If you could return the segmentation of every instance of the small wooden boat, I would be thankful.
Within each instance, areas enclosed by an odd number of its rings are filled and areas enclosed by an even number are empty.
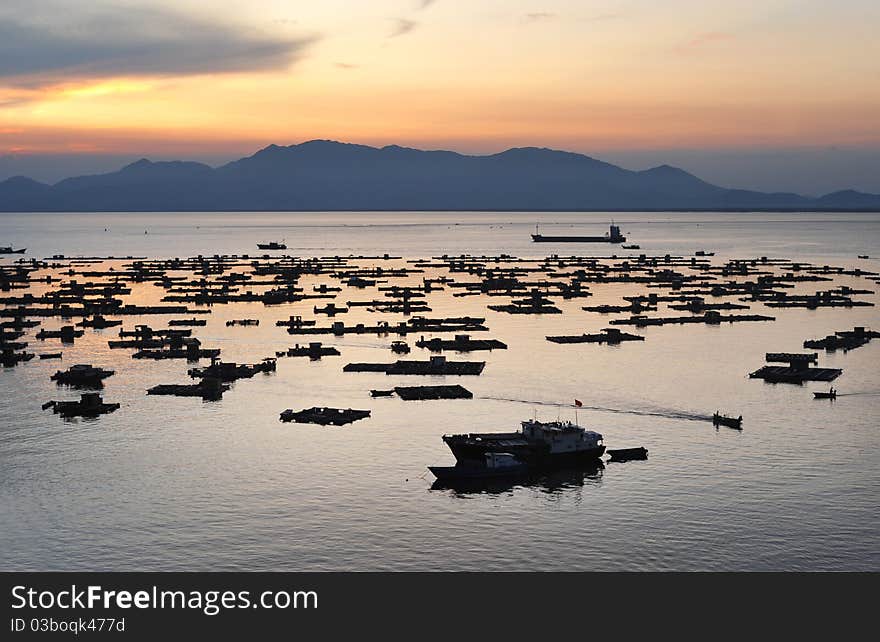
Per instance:
[[[0,254],[24,254],[27,248],[15,249],[11,246],[2,246],[0,249]]]
[[[813,393],[815,399],[826,399],[835,400],[837,396],[837,391],[832,388],[828,392],[822,391],[817,391]]]
[[[633,447],[635,448],[615,449],[610,449],[606,451],[609,456],[610,454],[610,461],[623,462],[633,460],[644,460],[648,458],[648,450],[643,447]]]
[[[386,390],[377,390],[375,389],[370,391],[371,397],[390,397],[395,393],[394,389]]]
[[[869,255],[858,255],[858,258],[861,259],[869,259]]]
[[[713,424],[717,426],[721,425],[738,430],[742,430],[742,416],[736,417],[729,417],[716,412],[713,416]]]
[[[38,355],[41,360],[50,359],[62,359],[62,352],[57,352],[55,353],[44,353]]]

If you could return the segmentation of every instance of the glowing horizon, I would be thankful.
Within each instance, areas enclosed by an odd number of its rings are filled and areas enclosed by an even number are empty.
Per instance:
[[[0,64],[0,154],[101,153],[143,153],[163,155],[237,154],[272,143],[289,144],[320,138],[375,145],[396,144],[482,153],[531,144],[587,152],[593,149],[754,148],[880,145],[880,46],[874,32],[880,13],[877,3],[849,0],[832,6],[817,1],[671,2],[661,6],[641,0],[623,3],[564,0],[490,0],[464,4],[447,0],[383,0],[367,4],[330,0],[320,4],[271,0],[254,7],[226,0],[142,1],[103,0],[51,20],[60,0],[7,0],[0,14],[15,36],[0,47],[8,62]],[[40,47],[24,63],[22,55],[28,47]]]

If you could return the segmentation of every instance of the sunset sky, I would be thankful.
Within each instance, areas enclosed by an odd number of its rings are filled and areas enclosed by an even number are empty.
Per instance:
[[[634,166],[668,161],[722,183],[765,181],[767,172],[794,163],[778,180],[779,189],[807,188],[819,174],[844,186],[880,190],[880,3],[875,0],[692,0],[533,0],[262,0],[254,3],[237,0],[1,0],[0,11],[0,176],[20,166],[48,176],[53,163],[72,169],[126,156],[220,160],[246,155],[269,143],[289,144],[319,137],[377,145],[396,144],[482,153],[529,145],[569,149]]]

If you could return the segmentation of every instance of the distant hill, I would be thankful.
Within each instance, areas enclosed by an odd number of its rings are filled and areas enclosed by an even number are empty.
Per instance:
[[[68,178],[50,186],[19,176],[0,182],[0,211],[218,211],[241,210],[703,210],[880,210],[880,195],[841,190],[816,199],[791,193],[770,193],[722,188],[705,182],[683,170],[665,165],[642,171],[632,171],[579,154],[542,148],[514,148],[494,155],[472,156],[446,151],[425,151],[392,145],[380,148],[322,140],[316,140],[286,147],[271,145],[250,156],[216,168],[196,162],[153,162],[143,159],[112,173]]]

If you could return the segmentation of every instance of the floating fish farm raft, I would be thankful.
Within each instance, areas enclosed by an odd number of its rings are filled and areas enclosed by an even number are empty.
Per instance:
[[[220,379],[215,377],[207,377],[194,384],[161,384],[153,387],[147,390],[147,395],[165,395],[185,397],[200,397],[204,400],[209,401],[215,401],[221,399],[224,393],[230,389],[229,385],[222,383]]]
[[[314,361],[319,360],[325,356],[338,356],[341,354],[337,348],[330,346],[325,346],[320,342],[312,342],[305,346],[301,346],[297,344],[286,351],[276,352],[276,356],[299,357],[307,357]]]
[[[462,386],[458,385],[434,385],[432,386],[406,386],[396,387],[390,390],[375,390],[371,391],[371,395],[375,397],[386,397],[395,394],[401,399],[406,401],[419,400],[460,399],[472,399],[474,394]]]
[[[831,382],[842,374],[842,369],[831,368],[811,367],[810,363],[816,363],[819,356],[815,353],[802,354],[794,353],[767,353],[765,360],[769,362],[783,362],[789,365],[783,366],[767,365],[749,374],[749,378],[760,378],[771,383],[793,383],[800,384],[806,381],[820,381]]]
[[[64,385],[76,388],[98,388],[103,387],[103,380],[113,375],[114,370],[106,370],[99,367],[94,367],[88,364],[77,364],[64,371],[58,371],[49,378],[60,385]]]
[[[856,327],[850,331],[840,331],[821,339],[807,340],[803,343],[803,348],[818,349],[823,349],[830,352],[841,350],[845,352],[868,344],[872,339],[880,337],[880,332],[867,330],[863,327]]]
[[[450,361],[442,356],[435,356],[426,361],[406,361],[402,360],[392,363],[349,363],[342,369],[346,372],[383,372],[389,375],[477,375],[481,374],[485,366],[485,362],[457,361]]]
[[[105,403],[99,393],[83,393],[79,401],[50,401],[42,405],[44,410],[51,408],[54,413],[66,418],[73,417],[97,417],[98,415],[110,413],[120,408],[120,403]]]
[[[625,333],[615,328],[607,328],[596,334],[549,336],[545,337],[550,342],[562,344],[587,343],[605,343],[610,345],[614,345],[628,341],[645,341],[643,336]]]
[[[457,335],[451,340],[447,339],[435,338],[428,340],[422,337],[415,343],[416,347],[428,349],[433,352],[440,352],[445,350],[461,352],[501,349],[507,349],[507,345],[499,340],[495,339],[472,339],[469,335],[464,334]]]
[[[537,327],[534,338],[558,344],[592,343],[611,345],[632,342],[626,349],[638,352],[647,335],[622,333],[620,326],[642,328],[681,324],[720,325],[743,322],[774,322],[776,315],[801,314],[797,309],[841,308],[836,314],[873,305],[866,297],[875,293],[853,281],[880,282],[880,274],[859,268],[813,264],[769,257],[723,259],[706,256],[610,254],[605,256],[553,255],[535,258],[462,254],[405,259],[387,254],[309,257],[237,254],[178,258],[96,257],[3,258],[0,270],[0,361],[4,368],[46,368],[45,377],[62,384],[88,387],[108,376],[77,366],[52,376],[47,364],[31,363],[37,355],[26,350],[35,339],[59,339],[68,345],[63,356],[86,362],[100,330],[132,321],[138,325],[120,330],[106,345],[141,361],[129,367],[169,372],[168,382],[187,373],[198,382],[151,385],[146,394],[192,397],[221,402],[239,393],[231,382],[284,368],[304,378],[324,367],[338,373],[339,365],[261,358],[265,355],[308,358],[312,362],[354,351],[343,371],[433,377],[431,385],[359,391],[362,396],[395,396],[405,401],[471,399],[474,393],[441,377],[482,374],[487,361],[464,361],[428,353],[481,351],[503,371],[510,361],[489,351],[523,349],[506,337],[478,338],[500,320],[521,328]],[[819,367],[817,354],[779,353],[764,355],[768,363],[750,376],[772,382],[833,381],[841,369]],[[880,333],[857,327],[802,342],[805,349],[848,351],[866,345]],[[318,407],[284,414],[331,425],[370,411]],[[70,415],[95,416],[119,407],[91,397],[74,402],[50,402]],[[333,337],[334,347],[315,341],[290,347],[290,336]],[[412,359],[384,362],[389,350],[398,355],[417,353]],[[590,325],[596,314],[615,315],[599,326]],[[604,295],[597,305],[581,306],[582,298]],[[62,358],[62,352],[43,352],[39,359]],[[347,380],[356,383],[376,380],[367,376]],[[799,340],[780,349],[801,349]],[[550,315],[545,319],[523,318],[519,315]],[[266,352],[255,353],[254,345],[267,345]],[[343,314],[346,320],[318,320]],[[212,365],[196,368],[208,358]]]
[[[291,409],[283,411],[280,415],[280,420],[284,422],[309,423],[324,425],[334,425],[339,426],[348,424],[369,417],[372,411],[368,410],[342,409],[325,407],[315,407],[295,412]]]

